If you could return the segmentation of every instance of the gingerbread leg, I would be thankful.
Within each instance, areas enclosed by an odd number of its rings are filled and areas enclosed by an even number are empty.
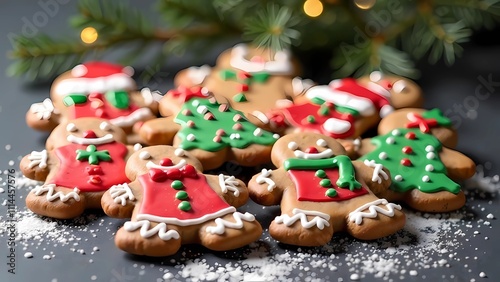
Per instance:
[[[459,209],[465,205],[466,198],[462,191],[456,194],[447,191],[443,191],[434,193],[424,193],[417,189],[415,189],[406,194],[404,200],[408,205],[416,210],[426,212],[446,212],[453,211]]]
[[[261,226],[252,214],[248,213],[243,214],[238,212],[234,212],[201,225],[199,231],[200,243],[209,249],[219,251],[240,248],[259,239],[262,233],[262,228]]]
[[[270,235],[275,239],[283,243],[294,245],[307,246],[320,246],[328,243],[331,239],[334,232],[333,225],[330,221],[329,215],[315,211],[308,211],[295,208],[289,215],[285,213],[276,217],[269,227]]]
[[[115,243],[117,247],[124,251],[132,254],[152,256],[156,257],[173,255],[181,248],[181,234],[177,226],[169,225],[162,223],[151,222],[147,220],[141,220],[139,221],[129,221],[120,229],[118,231],[115,237]]]
[[[75,188],[73,189],[57,186],[53,184],[43,184],[45,185],[40,185],[31,190],[26,199],[26,206],[35,213],[41,215],[61,219],[70,219],[81,215],[85,209],[85,197],[81,194],[79,190]]]

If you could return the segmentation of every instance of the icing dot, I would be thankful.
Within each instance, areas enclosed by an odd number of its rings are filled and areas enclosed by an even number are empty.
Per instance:
[[[394,137],[389,137],[386,139],[386,143],[389,144],[394,144],[395,140]]]
[[[109,123],[107,122],[102,122],[99,126],[100,129],[103,130],[107,131],[111,129],[111,127]]]
[[[193,113],[188,109],[184,109],[182,112],[182,114],[186,116],[189,116]]]
[[[396,175],[394,178],[395,181],[401,182],[403,179],[404,178],[400,175]]]
[[[425,170],[429,172],[433,171],[434,169],[433,165],[429,164],[427,166],[426,164]]]
[[[216,135],[219,136],[225,136],[226,134],[224,130],[223,129],[219,129],[216,131]]]
[[[408,158],[404,158],[401,160],[401,164],[405,166],[411,166],[412,164],[412,163]]]
[[[188,198],[188,196],[187,192],[183,191],[180,191],[176,193],[175,198],[180,200],[184,200]]]
[[[402,133],[397,129],[395,129],[392,131],[392,135],[394,136],[398,136]]]
[[[187,211],[191,210],[191,206],[189,202],[185,201],[182,201],[178,206],[179,209],[183,211]]]
[[[320,181],[320,185],[323,187],[330,187],[331,185],[331,181],[328,179],[323,179]]]
[[[140,143],[136,143],[133,147],[134,151],[138,151],[138,150],[142,149],[142,145]]]
[[[291,150],[296,150],[298,148],[298,144],[297,143],[292,141],[293,142],[289,142],[288,144],[288,148]]]
[[[234,114],[233,121],[237,122],[235,121],[238,121],[242,119],[242,116],[239,114],[236,114],[235,116]]]
[[[278,134],[273,134],[273,138],[275,139],[279,139],[280,137],[280,135]]]
[[[373,71],[369,76],[369,77],[371,81],[376,82],[380,81],[382,78],[382,73],[379,71]]]
[[[143,160],[147,160],[147,159],[151,158],[151,156],[149,152],[145,151],[144,151],[139,154],[139,158]]]
[[[430,177],[428,175],[424,175],[422,178],[422,181],[425,182],[429,182],[430,181]]]
[[[435,149],[434,148],[432,145],[428,145],[428,147],[427,145],[425,149],[426,151],[427,152],[434,152]]]
[[[405,138],[412,140],[416,139],[416,134],[413,132],[409,132],[405,134]]]
[[[228,104],[221,104],[218,109],[220,112],[226,112],[229,108]]]
[[[217,135],[213,138],[213,142],[217,143],[221,143],[222,139],[219,135]]]
[[[413,150],[410,146],[406,146],[402,148],[402,152],[405,154],[410,154],[414,151]]]
[[[427,152],[426,158],[429,159],[434,159],[435,157],[435,153],[433,152],[429,152],[428,154]]]
[[[194,141],[196,138],[194,134],[188,134],[186,138],[188,141]]]
[[[203,114],[207,113],[208,109],[206,106],[202,105],[203,106],[198,106],[197,109],[196,109],[199,114]]]
[[[392,86],[392,90],[397,93],[399,93],[403,92],[406,88],[406,82],[402,80],[397,80]]]
[[[316,143],[318,145],[316,146],[327,147],[328,144],[327,143],[324,139],[318,139]]]
[[[197,100],[193,100],[192,105],[195,107],[199,106],[200,102]]]
[[[314,123],[315,121],[315,119],[313,115],[308,115],[306,118],[307,122],[310,123]]]
[[[387,159],[388,156],[386,152],[381,152],[379,155],[379,159],[383,160]]]
[[[174,189],[179,190],[184,188],[184,187],[183,183],[179,180],[175,180],[171,183],[171,187]]]
[[[262,129],[260,128],[256,128],[253,133],[254,136],[261,136],[263,133]]]
[[[187,121],[186,125],[188,126],[186,127],[193,128],[195,125],[194,121],[190,120],[188,121]]]
[[[321,170],[317,170],[315,174],[315,176],[320,178],[324,178],[326,177],[326,173],[325,171],[320,169]]]
[[[175,148],[174,154],[179,157],[181,157],[185,155],[185,151],[183,149],[179,148],[177,148],[176,150]]]
[[[70,123],[66,126],[66,130],[70,132],[74,132],[77,131],[77,128],[75,124],[74,123]]]
[[[235,123],[232,128],[234,130],[242,130],[243,128],[242,124],[240,123]]]
[[[215,118],[215,117],[212,113],[208,112],[204,115],[204,119],[207,120],[214,120]]]
[[[325,193],[326,196],[329,197],[333,197],[337,196],[337,191],[335,189],[331,188],[329,188]]]
[[[240,139],[241,138],[240,134],[236,133],[232,133],[230,136],[230,139]]]

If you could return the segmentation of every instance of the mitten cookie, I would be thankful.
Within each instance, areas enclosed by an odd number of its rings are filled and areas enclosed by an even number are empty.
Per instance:
[[[389,115],[382,120],[379,126],[379,136],[369,139],[364,139],[359,148],[360,160],[373,161],[381,164],[391,172],[392,184],[390,189],[376,194],[392,201],[403,201],[416,210],[428,212],[446,212],[461,208],[465,203],[465,197],[458,184],[451,179],[459,180],[471,177],[475,171],[475,164],[471,159],[462,154],[446,147],[453,147],[456,143],[456,133],[451,127],[451,122],[448,118],[444,117],[439,109],[435,109],[427,111],[422,109],[401,109]]]
[[[284,243],[303,246],[317,246],[325,244],[330,241],[334,232],[346,231],[356,238],[367,240],[380,238],[395,233],[405,225],[405,215],[400,211],[401,207],[375,196],[373,192],[382,193],[391,183],[388,172],[379,164],[372,162],[351,161],[345,154],[345,150],[335,139],[316,133],[298,133],[283,136],[275,144],[272,151],[272,160],[277,169],[273,170],[263,169],[261,173],[254,176],[248,184],[251,198],[256,202],[263,205],[280,205],[282,214],[274,219],[269,228],[270,235],[277,240]]]
[[[46,182],[32,189],[26,199],[26,206],[35,213],[46,216],[62,219],[73,218],[83,213],[84,209],[100,208],[100,200],[103,193],[113,185],[128,182],[125,172],[126,159],[133,150],[131,146],[123,145],[126,141],[126,134],[122,129],[102,119],[94,118],[81,118],[62,123],[53,130],[46,143],[46,150],[38,152],[34,151],[23,158],[20,164],[21,170],[26,177],[36,180]]]
[[[253,166],[269,162],[272,145],[280,136],[266,131],[249,122],[242,113],[231,108],[226,104],[220,104],[213,99],[193,98],[183,105],[181,110],[176,116],[151,120],[144,123],[139,131],[141,137],[146,143],[151,145],[170,144],[188,151],[201,161],[205,169],[213,169],[218,167],[226,161],[234,161],[245,166]]]
[[[201,86],[207,91],[212,93],[219,103],[228,103],[235,109],[241,111],[249,118],[258,125],[264,125],[268,123],[265,113],[282,104],[289,104],[296,95],[300,94],[313,83],[293,77],[298,73],[297,63],[292,59],[291,55],[287,50],[275,52],[268,49],[251,47],[244,44],[240,44],[222,53],[219,57],[215,67],[204,66],[200,67],[192,67],[180,72],[175,78],[175,85],[184,87]],[[180,101],[173,95],[167,93],[160,103],[161,115],[168,116],[177,113]]]
[[[262,228],[251,213],[238,213],[235,207],[243,206],[248,198],[248,192],[244,183],[232,176],[221,175],[207,175],[200,173],[203,169],[201,163],[183,149],[160,145],[143,148],[132,155],[127,163],[126,174],[133,182],[112,187],[102,198],[102,207],[108,216],[123,218],[132,218],[116,233],[115,242],[120,249],[133,254],[153,256],[165,256],[175,254],[182,244],[198,243],[210,249],[220,251],[238,248],[257,240],[262,232]]]
[[[106,119],[112,124],[121,127],[129,136],[130,144],[139,141],[136,136],[130,134],[135,124],[156,117],[158,110],[158,103],[155,99],[156,95],[146,88],[136,92],[136,85],[131,76],[133,72],[133,68],[101,62],[89,62],[75,66],[72,70],[61,74],[53,83],[51,88],[50,99],[46,99],[41,103],[36,103],[32,105],[26,115],[27,125],[35,129],[50,131],[60,123],[64,123],[69,119],[75,119],[83,117],[96,117]]]

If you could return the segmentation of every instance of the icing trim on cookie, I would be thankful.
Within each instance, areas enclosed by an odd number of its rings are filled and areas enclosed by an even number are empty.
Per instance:
[[[113,186],[109,189],[111,197],[116,204],[120,204],[123,206],[125,206],[128,198],[131,202],[135,200],[135,198],[131,189],[126,182],[122,184],[116,185]]]
[[[296,208],[292,209],[293,216],[290,217],[289,215],[285,214],[276,217],[275,222],[279,224],[283,223],[287,226],[290,226],[300,219],[301,226],[308,229],[314,226],[321,230],[323,230],[325,226],[330,226],[329,220],[330,216],[324,213],[316,211],[303,210]],[[307,216],[314,216],[314,219],[308,220]]]
[[[204,216],[193,219],[186,219],[182,220],[175,218],[167,217],[169,218],[147,214],[138,214],[137,217],[138,220],[147,220],[155,222],[163,222],[167,224],[171,224],[181,226],[187,226],[199,224],[203,223],[209,220],[221,217],[227,214],[236,212],[236,207],[230,206],[210,214],[205,214]]]
[[[378,214],[382,214],[389,217],[393,217],[395,213],[395,209],[400,210],[402,209],[400,205],[390,203],[385,199],[377,199],[377,200],[367,203],[358,208],[352,212],[348,216],[348,220],[357,224],[358,225],[362,224],[364,218],[375,218]],[[381,204],[386,206],[387,210],[379,206]],[[362,211],[368,209],[368,212],[364,212]]]
[[[239,183],[234,176],[227,176],[223,174],[219,174],[218,178],[219,180],[219,184],[223,193],[227,193],[229,191],[227,190],[232,191],[234,196],[237,197],[240,195],[240,191],[238,189]]]
[[[276,183],[270,178],[272,170],[268,170],[264,168],[263,168],[260,175],[257,176],[256,181],[258,184],[262,184],[267,183],[268,185],[267,190],[270,192],[272,192],[276,186]]]
[[[36,166],[37,166],[42,169],[47,167],[47,163],[48,155],[47,150],[44,150],[40,151],[32,151],[30,155],[28,156],[28,160],[30,160],[30,162],[28,166],[31,169]]]
[[[59,191],[55,193],[54,192],[56,185],[54,184],[46,184],[42,185],[38,185],[31,191],[35,194],[33,195],[39,196],[47,192],[46,199],[51,202],[57,199],[58,199],[63,202],[65,202],[72,198],[76,201],[80,201],[80,197],[79,194],[80,190],[78,188],[74,188],[73,191],[70,192],[66,194],[62,193],[64,192]]]
[[[43,102],[37,103],[32,104],[30,107],[30,112],[36,115],[39,120],[47,120],[51,118],[52,113],[53,113],[57,112],[52,102],[49,98],[45,98]]]
[[[113,91],[129,89],[133,89],[136,87],[135,81],[129,76],[125,74],[115,74],[103,77],[91,78],[74,78],[66,79],[57,83],[54,88],[54,93],[57,95],[63,96],[76,93],[104,93],[108,91]]]
[[[243,44],[238,44],[232,48],[231,52],[230,65],[235,68],[251,73],[256,72],[260,72],[265,71],[275,75],[282,74],[284,75],[293,73],[293,66],[291,62],[290,55],[289,51],[285,50],[277,51],[274,56],[274,61],[255,62],[245,58],[249,52],[247,45]]]
[[[75,144],[86,145],[100,145],[110,143],[114,141],[113,136],[112,134],[107,134],[104,136],[97,138],[84,138],[75,136],[71,134],[67,136],[67,141]]]
[[[186,160],[182,159],[176,164],[171,166],[164,166],[157,164],[156,164],[151,161],[149,161],[146,165],[147,168],[150,169],[159,169],[165,171],[172,169],[179,169],[185,166],[186,164]]]
[[[329,148],[319,153],[307,153],[300,150],[296,150],[295,149],[294,154],[297,158],[304,159],[323,159],[332,157],[334,155],[333,151]]]
[[[192,83],[197,84],[202,84],[205,79],[210,75],[211,71],[212,70],[210,66],[206,65],[203,65],[199,67],[195,66],[190,67],[186,70],[186,74],[189,79],[190,79]]]
[[[234,212],[232,215],[235,220],[235,222],[231,222],[227,220],[220,218],[215,219],[216,226],[210,226],[206,227],[206,232],[213,234],[216,234],[221,235],[225,233],[225,229],[227,228],[232,229],[240,229],[244,226],[243,220],[249,222],[251,222],[255,220],[255,216],[247,212],[243,214],[239,212]]]
[[[381,175],[385,180],[389,179],[389,177],[387,173],[383,170],[383,166],[382,164],[378,164],[374,161],[376,160],[367,160],[368,159],[364,160],[364,162],[365,165],[374,169],[372,177],[372,182],[376,182],[380,184],[382,182]]]
[[[144,238],[148,238],[156,234],[163,240],[166,241],[173,239],[179,239],[180,237],[179,233],[175,230],[167,230],[167,225],[164,223],[158,223],[155,227],[151,228],[151,222],[148,220],[141,220],[135,222],[129,221],[124,224],[124,230],[129,231],[127,232],[132,232],[140,228],[140,235]]]
[[[125,127],[134,125],[136,122],[141,121],[149,117],[153,116],[151,109],[147,108],[139,108],[130,114],[126,116],[122,116],[109,120],[111,124],[121,127]]]

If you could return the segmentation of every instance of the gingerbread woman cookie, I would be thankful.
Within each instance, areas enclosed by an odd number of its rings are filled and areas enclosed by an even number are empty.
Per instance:
[[[475,164],[471,159],[462,154],[446,147],[453,147],[456,143],[456,133],[451,127],[451,121],[443,115],[439,108],[427,111],[422,109],[401,109],[389,115],[382,120],[379,126],[379,135],[370,139],[364,139],[359,148],[360,160],[377,162],[383,165],[391,172],[392,182],[390,189],[376,194],[392,201],[402,201],[417,210],[427,212],[444,212],[451,211],[461,208],[465,203],[465,197],[458,184],[451,179],[462,180],[472,177],[475,171]]]
[[[126,141],[126,134],[121,128],[111,124],[107,120],[95,118],[81,118],[74,120],[70,120],[57,126],[50,135],[46,143],[46,149],[39,152],[35,151],[23,158],[20,164],[21,170],[26,177],[40,181],[44,181],[43,185],[36,186],[28,195],[26,199],[26,206],[35,213],[46,216],[62,219],[73,218],[82,214],[85,209],[100,208],[100,200],[104,192],[113,185],[128,182],[125,172],[126,160],[133,150],[131,146],[123,145]]]
[[[270,235],[277,240],[284,243],[303,246],[319,246],[328,243],[335,232],[346,231],[356,238],[367,240],[380,238],[394,233],[404,227],[405,219],[400,206],[389,202],[374,195],[387,189],[391,182],[389,175],[382,165],[372,162],[351,161],[345,154],[344,148],[334,138],[314,133],[297,133],[283,136],[275,144],[272,151],[272,160],[277,169],[273,170],[264,169],[252,178],[248,185],[251,198],[256,202],[263,205],[281,205],[281,214],[274,219],[269,228]]]
[[[265,113],[278,106],[290,104],[294,98],[313,84],[309,81],[295,77],[298,72],[297,64],[292,58],[288,50],[273,52],[268,49],[250,47],[244,44],[239,44],[224,52],[219,56],[215,67],[204,66],[200,67],[192,67],[180,72],[176,76],[174,81],[177,86],[186,87],[199,86],[203,87],[205,93],[211,92],[219,103],[228,103],[235,109],[241,111],[249,118],[258,125],[266,125],[268,121]],[[160,102],[160,110],[163,117],[178,113],[180,104],[184,102],[168,92]]]
[[[144,148],[134,153],[127,162],[126,174],[133,182],[114,186],[102,197],[102,206],[106,214],[113,217],[130,218],[116,234],[115,243],[120,249],[133,254],[153,256],[167,256],[176,253],[183,244],[198,243],[212,250],[222,251],[238,248],[257,240],[261,236],[262,228],[251,213],[239,213],[236,208],[245,204],[248,199],[248,192],[244,183],[232,176],[222,175],[206,175],[201,173],[203,169],[201,163],[183,149],[162,145]]]
[[[279,136],[255,126],[244,117],[242,112],[234,110],[226,104],[220,104],[213,99],[193,98],[183,105],[180,112],[176,116],[151,120],[144,123],[139,131],[141,138],[150,145],[172,144],[188,151],[199,159],[205,169],[213,169],[218,167],[226,161],[234,161],[245,166],[253,166],[269,162],[272,146]]]
[[[60,123],[64,123],[69,119],[75,119],[83,117],[96,117],[106,119],[112,124],[120,127],[128,133],[131,144],[139,141],[132,133],[134,125],[157,116],[159,95],[152,92],[146,88],[136,92],[136,84],[132,77],[133,68],[101,62],[88,62],[76,66],[71,70],[60,75],[52,84],[50,97],[41,102],[32,105],[26,115],[27,125],[35,129],[50,131]]]

